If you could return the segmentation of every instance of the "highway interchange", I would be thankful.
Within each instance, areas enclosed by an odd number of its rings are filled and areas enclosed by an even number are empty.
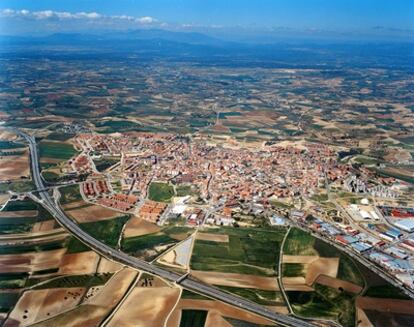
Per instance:
[[[18,130],[20,135],[26,139],[29,144],[31,160],[31,168],[33,181],[39,193],[40,198],[39,202],[51,213],[61,226],[85,244],[101,255],[109,259],[120,263],[126,266],[152,274],[178,284],[187,289],[206,296],[210,298],[224,302],[268,319],[275,322],[280,325],[289,326],[306,327],[315,325],[291,316],[278,313],[272,311],[263,306],[234,295],[227,293],[207,284],[187,278],[183,278],[178,274],[158,267],[120,251],[115,250],[102,242],[96,239],[84,231],[62,211],[60,207],[53,199],[47,191],[44,191],[45,186],[40,173],[38,153],[35,138],[24,133]]]

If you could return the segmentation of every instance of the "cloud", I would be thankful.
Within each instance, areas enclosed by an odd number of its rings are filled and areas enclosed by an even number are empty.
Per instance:
[[[157,22],[158,21],[154,18],[149,16],[145,16],[143,17],[137,18],[136,21],[142,24],[152,24]]]
[[[4,9],[0,11],[0,18],[19,18],[33,20],[47,20],[62,21],[77,20],[94,21],[109,22],[114,21],[134,23],[141,25],[152,25],[158,23],[159,21],[153,17],[148,16],[138,17],[131,16],[125,15],[105,15],[95,12],[78,12],[74,13],[48,10],[40,11],[30,11],[25,9],[21,10]]]

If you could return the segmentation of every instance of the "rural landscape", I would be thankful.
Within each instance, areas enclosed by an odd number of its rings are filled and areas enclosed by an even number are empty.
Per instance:
[[[221,40],[203,34],[150,28],[102,34],[51,34],[34,37],[0,36],[0,326],[72,327],[115,326],[217,327],[294,326],[365,327],[414,326],[414,112],[413,45],[408,42],[337,43],[319,42],[253,44]],[[15,12],[22,20],[30,14]]]

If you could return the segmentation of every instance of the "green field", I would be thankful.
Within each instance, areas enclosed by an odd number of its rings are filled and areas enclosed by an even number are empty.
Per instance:
[[[1,183],[0,186],[0,193],[5,193],[9,191],[17,192],[18,193],[23,192],[27,192],[35,189],[36,188],[32,181],[28,180],[26,181],[15,181],[11,183]]]
[[[204,327],[208,312],[203,310],[182,310],[181,318],[180,323],[180,327]]]
[[[75,135],[76,134],[71,134],[56,132],[51,132],[46,138],[49,140],[57,141],[61,141],[63,142],[68,140],[74,137]]]
[[[67,244],[67,253],[77,253],[81,252],[90,251],[90,248],[76,238],[74,237],[70,237]]]
[[[49,281],[45,283],[35,287],[35,289],[62,288],[71,287],[89,287],[101,285],[105,284],[112,276],[112,273],[102,273],[104,274],[82,275],[73,275],[60,277]]]
[[[189,185],[181,185],[176,187],[176,195],[178,196],[182,196],[193,195],[197,193],[191,189],[193,188]]]
[[[4,150],[15,149],[22,148],[26,147],[26,145],[22,143],[18,142],[11,141],[7,141],[1,140],[0,143],[0,150]]]
[[[283,253],[286,255],[319,255],[313,247],[315,239],[308,233],[296,228],[292,228],[289,233],[284,245]]]
[[[22,201],[12,201],[8,202],[7,206],[2,210],[8,212],[14,211],[37,210],[39,207],[36,202],[35,202],[31,200],[24,200]]]
[[[36,222],[39,222],[53,219],[53,217],[42,207],[36,203],[30,200],[26,200],[24,201],[13,201],[9,202],[3,210],[4,213],[11,212],[18,212],[22,210],[37,210],[37,215],[32,217],[33,216],[23,217],[12,217],[10,214],[10,217],[5,216],[0,219],[0,234],[10,234],[25,233],[30,232]]]
[[[60,204],[64,205],[73,202],[77,201],[82,200],[82,197],[80,193],[79,185],[75,184],[73,185],[67,186],[59,188],[59,191],[61,194],[60,200]]]
[[[25,285],[28,274],[29,273],[0,273],[0,289],[12,289],[23,288]]]
[[[39,144],[39,150],[40,158],[51,158],[56,159],[67,160],[74,156],[77,152],[71,144],[69,144],[61,142],[55,142],[41,141]]]
[[[221,286],[216,286],[219,288],[230,293],[237,295],[241,297],[262,305],[267,305],[271,306],[284,305],[283,297],[280,292],[274,291],[256,289],[244,288],[235,287]]]
[[[328,195],[324,193],[320,194],[315,194],[311,196],[311,200],[318,202],[324,202],[328,200]]]
[[[46,182],[53,183],[57,183],[60,179],[60,175],[54,172],[50,171],[42,171],[42,173],[41,173]]]
[[[161,202],[169,202],[172,196],[173,197],[174,195],[174,187],[166,183],[164,183],[154,182],[150,184],[148,198],[151,200]]]
[[[134,237],[126,238],[122,240],[122,250],[128,253],[137,257],[143,258],[145,260],[150,261],[159,255],[168,248],[180,241],[173,237],[179,235],[185,234],[185,236],[189,236],[193,229],[186,227],[171,226],[173,227],[167,227],[162,229],[162,231],[150,234]],[[156,248],[159,246],[166,247],[161,250]]]
[[[286,240],[284,250],[284,254],[289,255],[314,255],[322,257],[340,257],[337,278],[343,280],[348,281],[361,286],[364,286],[365,281],[363,276],[355,262],[349,257],[331,245],[317,238],[315,238],[308,233],[296,228],[292,228]],[[294,269],[293,267],[288,269]],[[293,273],[295,272],[291,271],[289,272]]]
[[[205,300],[211,300],[211,299],[197,293],[195,293],[191,291],[184,289],[183,290],[181,295],[181,299],[188,299]]]
[[[145,260],[150,261],[163,252],[155,249],[156,247],[161,246],[165,246],[170,247],[177,243],[178,241],[162,233],[154,233],[150,234],[136,237],[127,238],[122,241],[122,250],[134,256],[142,258]]]
[[[237,319],[225,317],[224,318],[231,326],[236,327],[270,327],[275,325],[266,325],[253,323]]]
[[[8,312],[17,302],[19,298],[19,293],[11,292],[1,292],[0,295],[0,311],[1,313]]]
[[[191,269],[197,270],[227,272],[241,273],[266,276],[275,276],[278,262],[280,245],[286,230],[282,228],[278,229],[256,229],[250,228],[242,229],[223,227],[225,228],[208,230],[205,232],[214,233],[220,233],[229,235],[229,244],[209,241],[197,240],[195,243],[191,260]]]
[[[5,245],[0,247],[0,254],[19,254],[29,252],[39,252],[59,249],[63,248],[65,246],[65,242],[63,241],[54,241],[52,242],[36,244],[14,245]]]
[[[99,172],[101,172],[105,170],[118,162],[119,162],[119,158],[106,157],[108,158],[97,159],[93,160],[96,168]]]
[[[384,284],[386,285],[371,286],[368,288],[364,295],[364,296],[373,297],[383,298],[402,299],[407,300],[411,299],[408,296],[401,292],[401,290],[390,284]]]
[[[305,277],[304,266],[304,264],[298,263],[283,263],[282,267],[283,271],[282,273],[283,277]]]
[[[340,258],[339,265],[338,269],[337,278],[353,283],[360,286],[364,286],[365,282],[363,275],[360,271],[358,267],[352,259],[347,256],[341,253]]]
[[[314,292],[308,292],[288,291],[287,294],[291,305],[295,313],[301,316],[311,318],[320,318],[336,320],[344,326],[355,326],[355,296],[348,293],[339,291],[335,289],[322,285],[316,283]]]
[[[293,207],[293,205],[280,201],[274,199],[270,199],[269,202],[271,205],[277,208],[288,209]]]
[[[82,229],[90,235],[104,243],[114,248],[117,246],[118,240],[124,225],[130,217],[129,215],[125,215],[117,218],[95,222],[85,223],[79,225]]]

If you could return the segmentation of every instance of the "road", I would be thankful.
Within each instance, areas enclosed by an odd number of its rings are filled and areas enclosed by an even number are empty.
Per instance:
[[[181,275],[150,264],[137,258],[130,256],[124,252],[115,250],[107,245],[96,239],[84,231],[62,211],[60,207],[53,199],[48,192],[43,191],[39,193],[41,203],[54,217],[64,228],[85,244],[98,253],[109,259],[138,270],[144,271],[157,276],[161,277],[174,283],[178,281],[181,286],[189,290],[229,304],[258,315],[285,326],[305,327],[314,325],[294,317],[274,312],[265,307],[237,296],[222,291],[212,286],[190,279],[180,280]],[[33,181],[38,190],[43,190],[45,186],[40,174],[38,153],[36,143],[34,138],[20,131],[19,134],[27,140],[29,144],[31,160],[31,166]]]

